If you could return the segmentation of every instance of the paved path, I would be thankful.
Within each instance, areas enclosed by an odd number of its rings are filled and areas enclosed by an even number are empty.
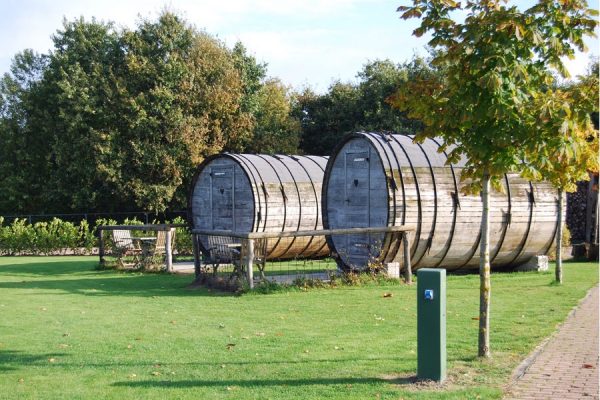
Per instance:
[[[599,399],[599,290],[596,286],[571,314],[560,328],[540,350],[535,353],[518,368],[515,374],[518,378],[507,394],[505,399],[516,399],[520,400],[533,399]]]

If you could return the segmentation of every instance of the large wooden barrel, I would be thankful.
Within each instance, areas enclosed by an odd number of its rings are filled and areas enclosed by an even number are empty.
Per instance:
[[[221,230],[239,232],[275,232],[322,229],[321,208],[321,192],[323,175],[327,157],[308,156],[233,154],[226,153],[207,158],[198,168],[194,177],[188,203],[189,220],[193,228],[205,230]],[[319,257],[329,253],[324,236],[309,237],[269,239],[266,245],[267,259],[281,259]],[[200,235],[200,245],[205,253],[209,247],[208,237]]]
[[[337,146],[327,165],[323,185],[323,220],[325,229],[411,225],[417,229],[412,234],[411,261],[413,268],[440,267],[453,270],[478,268],[479,262],[480,227],[482,208],[480,196],[461,195],[461,172],[465,160],[455,165],[446,165],[446,153],[439,153],[440,141],[428,139],[422,144],[415,144],[409,136],[393,134],[369,133],[350,134]],[[514,174],[504,176],[504,193],[493,191],[490,196],[490,255],[493,268],[510,267],[526,262],[534,255],[547,254],[552,247],[558,221],[557,192],[547,183],[532,183]],[[331,249],[337,255],[339,263],[346,267],[363,269],[372,259],[385,262],[402,261],[401,247],[387,234],[334,236],[327,239]]]

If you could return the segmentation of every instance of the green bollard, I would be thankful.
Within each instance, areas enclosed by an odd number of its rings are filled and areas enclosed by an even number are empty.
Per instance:
[[[418,342],[417,361],[417,379],[443,381],[446,377],[446,271],[442,269],[418,269],[417,274],[417,338]]]

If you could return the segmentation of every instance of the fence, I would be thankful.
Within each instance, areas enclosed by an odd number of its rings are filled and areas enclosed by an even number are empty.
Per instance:
[[[136,219],[143,222],[147,225],[155,220],[162,221],[172,220],[177,217],[181,217],[185,219],[187,216],[187,211],[171,211],[163,213],[157,213],[145,211],[115,212],[92,212],[70,213],[46,214],[31,214],[9,215],[1,215],[6,223],[10,223],[16,219],[24,219],[30,224],[42,221],[49,221],[54,218],[58,218],[65,221],[78,222],[85,220],[92,225],[99,219],[113,219],[119,221],[127,219]]]
[[[100,265],[106,266],[110,258],[119,267],[141,268],[147,270],[160,268],[164,264],[167,272],[173,272],[173,248],[175,228],[187,226],[184,224],[160,224],[156,225],[102,225],[98,227],[99,237],[99,251]]]
[[[196,280],[201,281],[210,275],[224,277],[230,280],[245,281],[251,289],[255,286],[255,274],[259,274],[259,281],[280,281],[290,280],[290,276],[303,277],[321,277],[337,270],[340,265],[347,269],[382,268],[391,265],[396,266],[398,273],[402,268],[408,281],[413,280],[410,262],[410,233],[415,228],[407,226],[395,226],[393,227],[381,227],[279,232],[252,232],[248,233],[225,231],[192,229],[192,237]],[[285,253],[292,247],[308,247],[315,236],[325,236],[328,241],[346,241],[345,254],[331,253],[317,260],[311,259],[310,255],[302,259],[280,260],[276,254]],[[379,256],[382,249],[387,246],[402,247],[400,260],[381,260]],[[318,249],[316,253],[323,253]]]

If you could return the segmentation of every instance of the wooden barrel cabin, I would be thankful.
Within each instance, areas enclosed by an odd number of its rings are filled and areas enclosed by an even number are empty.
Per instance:
[[[438,152],[441,141],[429,139],[422,144],[414,144],[411,136],[363,132],[349,135],[337,146],[327,164],[323,185],[323,223],[325,229],[411,225],[417,229],[411,233],[411,263],[413,268],[438,267],[454,270],[479,268],[480,225],[482,209],[480,196],[462,195],[460,178],[464,160],[454,165],[446,165],[447,154]],[[509,268],[526,262],[534,255],[547,254],[553,245],[558,220],[557,191],[547,183],[532,183],[513,173],[503,177],[504,193],[493,191],[490,196],[490,255],[493,268]],[[402,252],[398,240],[392,240],[390,233],[373,235],[340,235],[327,238],[329,246],[338,259],[338,263],[345,268],[364,269],[372,259],[381,262],[402,262]]]
[[[327,162],[327,157],[311,156],[245,154],[232,154],[226,153],[207,158],[198,168],[194,177],[188,203],[189,220],[194,229],[242,232],[275,232],[322,229],[321,195],[324,170]],[[267,239],[265,251],[267,259],[283,259],[320,257],[329,253],[324,236],[307,237]],[[211,247],[210,237],[200,235],[200,246],[206,254]]]

